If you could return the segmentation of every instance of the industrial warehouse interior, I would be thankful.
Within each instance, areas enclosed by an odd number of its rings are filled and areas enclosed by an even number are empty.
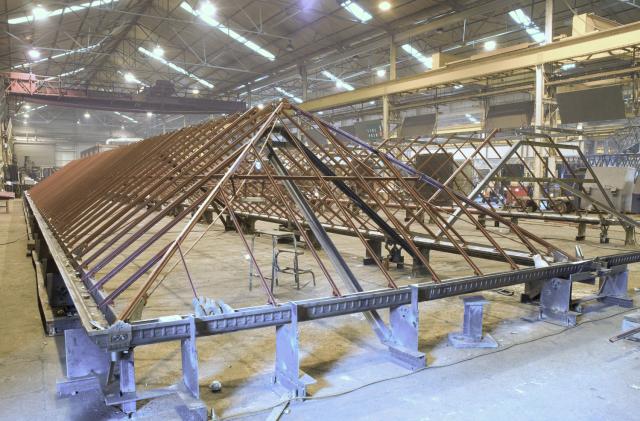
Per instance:
[[[640,166],[640,0],[233,0],[6,0],[0,3],[0,163],[0,420],[568,420],[640,420]]]

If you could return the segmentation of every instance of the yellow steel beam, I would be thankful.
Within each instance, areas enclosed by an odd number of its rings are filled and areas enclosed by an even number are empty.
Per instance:
[[[413,76],[377,84],[347,92],[317,98],[304,103],[300,106],[307,111],[315,111],[362,102],[388,95],[414,91],[480,77],[502,72],[532,67],[537,65],[586,56],[633,46],[640,45],[640,21],[604,31],[596,32],[581,36],[571,37],[546,45],[523,48],[457,62]]]

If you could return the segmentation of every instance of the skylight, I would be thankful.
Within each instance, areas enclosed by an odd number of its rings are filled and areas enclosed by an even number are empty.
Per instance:
[[[421,52],[414,48],[409,44],[403,44],[402,47],[403,50],[412,56],[423,64],[428,68],[432,68],[432,59],[431,57],[427,57],[421,53]]]
[[[545,36],[543,32],[533,23],[529,16],[526,15],[522,9],[517,9],[509,12],[509,16],[526,31],[529,36],[537,43],[541,43],[545,41]]]
[[[35,21],[43,20],[49,17],[63,15],[67,13],[80,11],[88,8],[109,5],[118,1],[119,0],[94,0],[76,5],[68,6],[50,11],[48,11],[41,7],[35,7],[30,15],[13,18],[8,20],[8,24],[18,24],[31,23]]]
[[[228,36],[271,61],[275,60],[275,55],[268,51],[231,29],[216,20],[209,14],[203,14],[195,10],[186,2],[181,2],[181,8],[194,16],[198,17],[209,25],[217,29]]]
[[[117,111],[114,111],[115,114],[122,117],[131,122],[135,123],[139,123],[138,121],[128,116]]]
[[[188,77],[209,88],[213,88],[214,86],[213,84],[205,80],[200,78],[194,74],[189,72],[185,69],[165,59],[164,57],[157,55],[150,51],[142,47],[138,47],[138,50],[142,53],[166,65],[172,69]]]
[[[369,13],[353,0],[345,0],[339,4],[348,11],[361,22],[365,23],[371,19],[372,19],[372,15]]]
[[[85,47],[56,54],[51,56],[51,59],[55,59],[59,58],[78,53],[83,53],[91,50],[99,46],[101,42]],[[12,66],[13,69],[20,68],[26,68],[33,65],[48,61],[50,58],[47,57],[36,60],[29,62],[31,63],[26,63]]]
[[[335,83],[337,88],[343,88],[349,91],[353,91],[355,88],[351,85],[345,82],[336,76],[329,72],[325,70],[321,73]]]
[[[469,121],[475,124],[479,123],[479,120],[471,115],[471,114],[468,113],[464,115]]]
[[[292,99],[297,103],[302,103],[303,101],[301,98],[297,97],[291,93],[279,87],[276,87],[275,89],[282,94]]]

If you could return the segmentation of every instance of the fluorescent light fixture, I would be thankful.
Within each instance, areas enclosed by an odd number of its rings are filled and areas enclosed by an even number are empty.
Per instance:
[[[371,19],[372,19],[372,15],[370,14],[358,4],[352,0],[345,0],[339,4],[348,11],[361,22],[365,23]]]
[[[262,76],[254,80],[254,82],[258,82],[263,80],[269,77],[268,75],[263,75],[265,76]]]
[[[29,58],[36,59],[40,58],[41,54],[37,49],[33,49],[33,48],[28,51]]]
[[[432,57],[427,57],[420,52],[409,44],[403,44],[402,49],[409,54],[419,61],[428,68],[432,68]]]
[[[375,101],[373,100],[369,102],[369,105],[375,105]]]
[[[457,84],[452,87],[456,90],[462,89],[463,87],[463,85],[459,84]]]
[[[89,8],[110,5],[117,2],[119,0],[93,0],[88,2],[82,3],[77,5],[67,6],[63,8],[47,11],[43,6],[36,6],[32,11],[31,15],[16,17],[7,20],[8,24],[20,24],[31,23],[38,20],[43,20],[49,17],[63,15],[67,13],[76,12]]]
[[[205,80],[200,78],[194,74],[189,72],[183,68],[165,59],[164,57],[156,55],[152,52],[142,47],[138,47],[138,51],[148,56],[157,60],[166,65],[172,69],[198,82],[208,88],[213,88],[214,86],[213,84]]]
[[[32,11],[32,15],[34,19],[35,20],[39,20],[46,19],[49,15],[48,11],[41,5],[37,5]]]
[[[471,114],[467,113],[466,112],[465,116],[469,121],[475,124],[479,123],[479,120],[472,116]]]
[[[126,72],[124,75],[124,77],[125,81],[131,83],[144,84],[144,83],[135,77],[135,75],[130,72]]]
[[[29,114],[27,113],[25,113],[23,117],[24,119],[28,119],[29,118]]]
[[[509,16],[518,24],[522,27],[533,40],[538,43],[543,43],[545,40],[545,35],[539,28],[522,9],[517,9],[509,12]]]
[[[246,86],[247,85],[243,84],[235,88],[233,89],[235,90],[240,90],[246,87]]]
[[[390,10],[392,7],[391,3],[388,1],[381,1],[378,5],[378,7],[381,11],[385,12]]]
[[[31,106],[27,105],[25,105],[26,111],[19,113],[16,114],[16,116],[24,115],[28,117],[29,112],[32,111],[36,111],[44,108],[48,106],[46,105],[39,106],[33,109],[31,109]]]
[[[576,65],[575,63],[566,63],[561,66],[561,70],[568,70],[573,69],[577,66]]]
[[[146,116],[149,118],[153,116],[153,113],[151,111],[147,111]]]
[[[376,71],[376,75],[381,78],[385,76],[386,74],[386,70],[384,69],[379,69]]]
[[[484,50],[488,51],[492,51],[496,49],[497,45],[497,42],[494,40],[489,40],[484,43]]]
[[[138,121],[128,116],[117,111],[114,111],[115,114],[122,117],[131,122],[135,123],[139,123]]]
[[[89,119],[91,116],[89,112],[85,112],[84,114],[84,118],[87,119]]]
[[[222,32],[236,41],[244,45],[251,50],[261,55],[271,61],[275,60],[275,55],[231,29],[214,19],[211,15],[207,15],[195,10],[186,2],[181,2],[181,8],[194,16],[198,17],[206,23]]]
[[[79,53],[83,53],[95,48],[101,44],[96,42],[96,44],[90,45],[86,47],[74,50],[70,50],[65,52],[56,54],[51,56],[51,59],[55,59],[74,54]],[[18,65],[12,66],[13,69],[20,68],[26,68],[33,65],[48,61],[50,59],[47,57],[36,60],[30,63],[26,63]]]
[[[153,53],[153,54],[160,57],[164,56],[164,49],[158,45],[154,48]]]
[[[200,93],[199,89],[195,88],[193,89],[192,90],[192,94],[194,95],[198,95]]]
[[[297,97],[289,92],[279,87],[274,88],[279,92],[288,97],[292,99],[297,103],[299,104],[303,102],[303,101],[301,98]]]
[[[77,69],[67,72],[62,73],[57,76],[53,76],[45,79],[45,81],[51,81],[60,78],[73,75],[83,71],[86,69],[83,67],[78,69]]]
[[[337,88],[343,88],[349,91],[353,91],[355,88],[351,85],[345,82],[336,76],[329,72],[325,70],[324,69],[321,73],[335,83]]]
[[[202,15],[206,16],[210,16],[214,15],[217,11],[216,7],[209,2],[210,1],[204,1],[200,6],[198,10],[198,12]]]

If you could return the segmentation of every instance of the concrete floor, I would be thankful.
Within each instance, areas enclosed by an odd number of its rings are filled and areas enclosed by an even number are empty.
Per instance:
[[[523,321],[534,309],[517,301],[520,288],[513,288],[513,298],[488,291],[484,294],[491,302],[485,315],[484,326],[501,345],[495,350],[457,350],[447,344],[447,334],[460,328],[462,307],[459,297],[421,304],[420,349],[427,354],[429,368],[413,374],[393,363],[360,314],[308,323],[301,325],[302,369],[318,381],[310,389],[312,398],[305,402],[292,404],[281,420],[330,419],[493,419],[639,419],[636,408],[640,393],[640,345],[626,341],[610,344],[606,339],[619,331],[624,308],[594,306],[580,318],[580,326],[570,329],[543,322]],[[64,373],[62,340],[44,337],[37,308],[33,267],[26,255],[26,233],[19,200],[15,202],[11,213],[0,215],[0,317],[6,322],[0,325],[0,419],[96,419],[118,418],[122,415],[99,407],[94,396],[79,396],[68,399],[56,399],[55,383]],[[198,339],[201,397],[221,418],[265,420],[282,399],[269,385],[274,359],[274,335],[273,328]],[[240,245],[230,240],[231,233],[215,232],[189,255],[188,262],[197,287],[205,295],[223,298],[234,307],[263,303],[259,287],[248,293],[246,261]],[[164,344],[136,349],[138,387],[159,387],[180,381],[180,356],[178,344]],[[188,312],[191,298],[185,288],[183,272],[174,271],[151,298],[144,317]],[[383,286],[370,267],[359,266],[361,249],[351,239],[335,237],[347,256],[369,289]],[[525,223],[525,228],[553,238],[553,242],[571,251],[576,228],[557,224]],[[327,295],[326,281],[319,279],[317,287],[296,291],[289,276],[283,275],[277,293],[279,301]],[[597,231],[590,229],[583,250],[587,257],[623,252],[622,240],[614,240],[604,249],[597,241]],[[439,265],[454,274],[462,268],[453,256],[440,255]],[[259,261],[269,263],[270,243],[264,238],[256,242]],[[631,267],[630,292],[640,285],[639,268]],[[223,392],[212,394],[206,386],[215,378],[224,384]],[[399,284],[412,283],[407,271],[393,271]],[[591,293],[591,286],[578,285],[575,292],[577,296]],[[150,405],[139,412],[151,419],[157,418]],[[300,264],[310,266],[308,252]],[[214,296],[224,287],[224,297]],[[623,238],[618,232],[611,237]]]

